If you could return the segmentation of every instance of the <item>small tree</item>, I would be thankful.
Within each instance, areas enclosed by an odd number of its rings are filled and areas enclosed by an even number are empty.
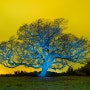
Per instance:
[[[77,70],[78,73],[82,75],[85,75],[90,76],[90,61],[86,63],[85,66],[82,67]]]
[[[63,34],[62,32],[65,27],[64,28],[64,24],[67,22],[65,20],[61,18],[62,19],[56,19],[53,21],[47,21],[40,19],[35,22],[34,22],[29,25],[24,25],[19,29],[17,33],[18,37],[18,43],[15,45],[14,50],[14,57],[18,57],[17,58],[16,62],[14,59],[10,61],[9,59],[9,68],[12,64],[13,62],[13,67],[20,65],[24,65],[29,67],[38,68],[42,68],[42,70],[40,74],[38,75],[41,77],[45,77],[46,75],[47,70],[50,68],[55,70],[57,69],[61,69],[67,65],[71,62],[78,63],[83,63],[88,59],[87,55],[89,52],[90,51],[88,43],[86,39],[82,38],[78,38],[71,34]]]
[[[68,75],[75,75],[76,74],[74,70],[73,71],[73,67],[69,66],[69,67],[66,73]]]

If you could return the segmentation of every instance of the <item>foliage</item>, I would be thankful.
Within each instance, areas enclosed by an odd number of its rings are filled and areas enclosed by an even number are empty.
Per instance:
[[[90,62],[87,62],[85,66],[78,69],[77,72],[78,73],[82,73],[82,75],[85,75],[90,76]]]
[[[79,76],[90,76],[90,62],[88,62],[85,64],[86,65],[82,67],[75,70],[74,71],[73,67],[70,66],[67,71],[68,72],[63,73],[65,74],[62,73],[62,75],[72,75],[76,76],[74,75]]]
[[[67,71],[66,74],[67,75],[76,75],[76,74],[72,67],[70,66]]]
[[[63,29],[65,29],[66,20],[65,20],[62,18],[58,19],[53,20],[55,21],[49,21],[41,19],[39,19],[35,22],[34,22],[29,25],[26,24],[21,27],[20,28],[17,33],[18,37],[17,41],[14,37],[12,40],[12,38],[7,42],[5,42],[1,43],[0,48],[0,61],[4,66],[13,68],[14,67],[21,65],[24,65],[29,67],[38,68],[42,68],[42,70],[39,76],[45,77],[46,75],[47,70],[51,68],[51,69],[58,70],[56,69],[61,69],[67,65],[71,64],[70,63],[70,62],[77,63],[85,63],[88,59],[88,54],[90,51],[89,45],[87,40],[82,37],[83,38],[78,38],[75,36],[71,34],[66,34],[62,33]]]

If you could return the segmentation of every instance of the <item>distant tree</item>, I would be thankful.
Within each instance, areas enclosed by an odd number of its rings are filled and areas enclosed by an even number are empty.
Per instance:
[[[90,76],[90,61],[86,63],[85,66],[82,67],[77,70],[78,73],[84,75]]]
[[[87,63],[84,68],[85,68],[85,71],[86,75],[90,76],[90,62],[87,62]]]
[[[67,69],[66,75],[76,75],[75,70],[74,71],[73,67],[69,66],[68,71]]]
[[[87,40],[83,38],[78,38],[71,34],[63,34],[62,32],[64,28],[65,30],[64,24],[66,24],[66,21],[62,18],[60,19],[56,19],[53,21],[48,21],[40,19],[35,22],[34,22],[29,25],[24,25],[19,29],[17,33],[18,37],[18,43],[14,47],[14,58],[17,57],[17,60],[13,59],[7,60],[9,65],[3,65],[10,67],[15,67],[19,65],[24,65],[29,67],[38,68],[42,68],[42,70],[40,74],[38,75],[41,77],[45,77],[47,72],[49,68],[54,69],[54,70],[61,69],[67,65],[71,62],[76,63],[84,63],[87,59],[88,61],[88,56],[87,56],[90,51],[89,45]]]

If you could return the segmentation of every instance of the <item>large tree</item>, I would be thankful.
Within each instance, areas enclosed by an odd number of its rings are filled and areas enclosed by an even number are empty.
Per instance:
[[[70,63],[70,62],[79,63],[84,63],[87,59],[88,61],[88,54],[90,51],[89,45],[87,40],[83,38],[78,38],[71,34],[63,34],[62,32],[65,27],[64,28],[64,24],[66,24],[66,21],[62,18],[58,19],[53,20],[55,21],[49,21],[41,19],[37,20],[37,21],[32,23],[29,25],[26,24],[21,27],[20,28],[17,33],[18,37],[18,42],[14,43],[13,48],[14,48],[12,52],[13,52],[12,56],[15,57],[10,61],[9,59],[8,62],[10,64],[3,64],[9,67],[15,67],[19,65],[24,65],[29,67],[38,68],[42,68],[42,70],[39,76],[44,77],[46,76],[46,73],[49,68],[54,69],[60,69],[64,67]],[[17,58],[16,60],[15,58],[16,56]],[[9,51],[11,50],[10,48]]]

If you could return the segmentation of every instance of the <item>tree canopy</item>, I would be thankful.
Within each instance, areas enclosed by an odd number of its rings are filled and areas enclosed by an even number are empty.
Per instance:
[[[87,39],[83,38],[84,37],[79,38],[71,34],[64,34],[63,31],[66,27],[65,28],[66,20],[62,18],[59,19],[55,19],[54,21],[50,21],[42,19],[38,19],[37,21],[32,23],[29,25],[26,24],[20,27],[20,28],[17,32],[17,39],[12,38],[7,42],[2,42],[0,45],[0,61],[4,66],[13,68],[14,67],[21,65],[24,65],[29,67],[38,68],[42,68],[42,70],[40,74],[38,75],[43,77],[45,76],[48,69],[50,68],[55,70],[57,69],[61,69],[67,65],[69,65],[69,62],[78,63],[84,63],[89,59],[88,55],[90,52],[90,47]]]

